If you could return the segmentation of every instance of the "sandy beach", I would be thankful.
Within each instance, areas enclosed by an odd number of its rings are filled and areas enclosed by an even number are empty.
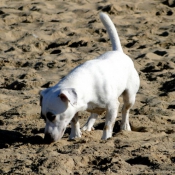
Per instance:
[[[175,175],[175,16],[175,1],[171,0],[138,0],[114,1],[96,0],[92,1],[84,0],[47,0],[37,1],[0,0],[0,7],[0,124],[0,174],[17,174],[84,175],[131,175],[155,174],[160,175]],[[95,130],[90,132],[85,131],[79,139],[69,141],[70,125],[68,127],[62,139],[49,145],[43,142],[45,122],[40,116],[39,94],[40,90],[53,86],[72,69],[88,60],[93,59],[107,51],[112,50],[111,43],[104,27],[99,18],[99,13],[102,11],[108,14],[116,26],[124,52],[132,59],[139,74],[141,83],[135,104],[130,112],[130,121],[132,128],[132,132],[120,131],[122,101],[120,97],[120,110],[114,128],[113,137],[105,141],[101,140],[105,120],[104,115],[99,116],[95,124]],[[89,112],[79,112],[81,127],[87,120]]]

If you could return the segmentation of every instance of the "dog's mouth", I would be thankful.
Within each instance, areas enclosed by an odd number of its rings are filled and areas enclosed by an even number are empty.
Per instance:
[[[54,142],[54,140],[52,136],[48,133],[46,133],[44,137],[44,142],[47,144],[52,144],[50,143]]]
[[[50,143],[55,142],[61,139],[63,136],[66,129],[67,128],[63,128],[61,132],[62,133],[58,135],[60,136],[55,138],[49,133],[45,133],[44,139],[44,143],[48,144],[52,144]]]

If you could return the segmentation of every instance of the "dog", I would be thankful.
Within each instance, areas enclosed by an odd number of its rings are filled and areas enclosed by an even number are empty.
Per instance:
[[[88,118],[87,123],[83,126],[82,130],[91,131],[98,115],[99,115],[106,111],[106,119],[103,131],[102,139],[105,140],[112,137],[113,128],[118,111],[119,105],[118,97],[122,95],[123,97],[122,119],[120,129],[130,131],[131,129],[129,122],[129,111],[135,102],[136,94],[139,88],[140,82],[138,74],[131,59],[126,55],[123,52],[117,32],[115,27],[108,15],[104,13],[100,13],[100,18],[107,31],[112,44],[113,50],[105,53],[95,59],[86,62],[76,67],[56,85],[40,92],[41,115],[46,118],[45,134],[44,138],[45,142],[49,143],[54,142],[62,138],[63,135],[68,124],[71,122],[71,132],[69,138],[73,139],[81,137],[81,133],[78,115],[78,111],[87,111],[91,113],[90,117]]]

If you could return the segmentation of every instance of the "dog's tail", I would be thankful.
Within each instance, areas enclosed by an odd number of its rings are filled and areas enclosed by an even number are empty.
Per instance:
[[[117,31],[113,23],[107,14],[101,12],[100,14],[100,18],[107,31],[112,44],[112,47],[115,52],[115,50],[118,51],[123,52],[123,50],[121,46],[120,39],[119,39]]]

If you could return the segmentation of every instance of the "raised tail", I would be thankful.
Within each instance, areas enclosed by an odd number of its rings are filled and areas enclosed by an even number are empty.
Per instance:
[[[112,44],[112,47],[114,51],[118,51],[123,52],[123,50],[121,46],[120,40],[116,29],[113,23],[107,14],[101,12],[100,14],[100,18],[107,31]]]

